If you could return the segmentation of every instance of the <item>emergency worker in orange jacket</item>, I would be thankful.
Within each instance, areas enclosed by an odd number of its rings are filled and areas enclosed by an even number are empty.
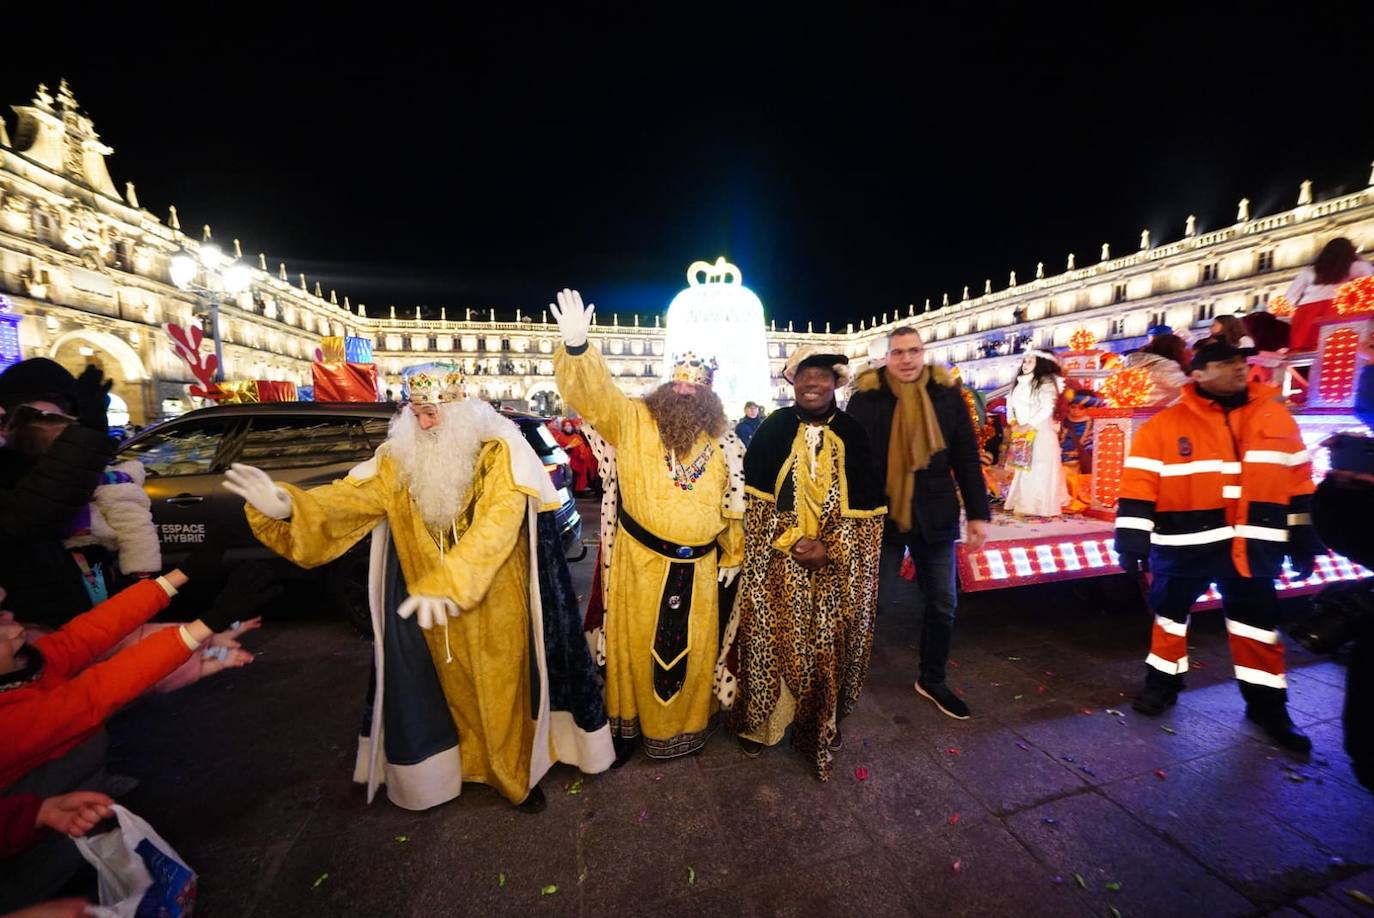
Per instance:
[[[1246,706],[1246,714],[1280,747],[1305,754],[1312,742],[1288,717],[1283,644],[1279,635],[1275,579],[1282,574],[1285,556],[1291,559],[1292,580],[1310,578],[1322,546],[1311,523],[1312,465],[1298,427],[1272,387],[1247,381],[1247,359],[1254,351],[1211,338],[1196,349],[1181,400],[1152,418],[1136,434],[1123,471],[1114,546],[1125,571],[1152,573],[1148,599],[1155,616],[1144,690],[1132,704],[1139,712],[1157,716],[1175,703],[1188,667],[1187,629],[1191,607],[1214,583],[1221,594],[1235,671]]]

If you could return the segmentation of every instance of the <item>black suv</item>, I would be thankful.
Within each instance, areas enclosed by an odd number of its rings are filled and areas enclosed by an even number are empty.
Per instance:
[[[151,497],[153,521],[159,530],[165,566],[173,566],[202,541],[209,526],[226,532],[229,560],[260,560],[278,557],[253,537],[245,519],[242,499],[222,489],[223,473],[233,461],[264,469],[273,479],[308,488],[341,478],[355,465],[370,458],[386,437],[388,426],[398,406],[392,403],[332,403],[288,402],[221,406],[197,410],[143,431],[120,446],[117,462],[136,458],[147,470],[145,489]],[[502,410],[519,428],[544,463],[563,503],[557,513],[566,553],[582,557],[582,523],[569,489],[571,479],[567,457],[538,417]],[[370,634],[366,584],[369,539],[364,539],[343,557],[323,568],[318,580],[325,596]]]

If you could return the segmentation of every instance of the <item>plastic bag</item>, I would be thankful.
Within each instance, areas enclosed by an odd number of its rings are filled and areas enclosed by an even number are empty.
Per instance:
[[[81,854],[97,870],[100,906],[90,906],[85,914],[101,918],[188,918],[193,914],[197,887],[196,874],[172,848],[141,818],[119,805],[113,807],[119,828],[98,835],[74,840]]]
[[[1036,433],[1034,429],[1012,432],[1007,457],[1007,467],[1017,471],[1029,471],[1031,467],[1033,448]]]

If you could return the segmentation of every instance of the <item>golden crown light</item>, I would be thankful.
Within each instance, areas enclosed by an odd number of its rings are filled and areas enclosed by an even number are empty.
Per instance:
[[[676,356],[670,376],[671,382],[686,382],[703,386],[711,386],[717,367],[717,363],[714,358],[701,358],[691,351]]]
[[[408,401],[413,404],[439,404],[460,401],[465,398],[464,387],[465,376],[458,367],[440,367],[416,373],[407,379],[408,393]]]

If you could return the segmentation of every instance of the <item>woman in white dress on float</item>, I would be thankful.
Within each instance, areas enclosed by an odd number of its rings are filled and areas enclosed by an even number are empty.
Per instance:
[[[1058,517],[1069,498],[1061,456],[1059,405],[1064,386],[1061,368],[1056,358],[1047,351],[1035,350],[1026,353],[1021,365],[1021,372],[1008,400],[1008,421],[1014,436],[1017,432],[1034,431],[1029,470],[1015,470],[1004,504],[1006,510],[1023,515],[1045,517]]]

